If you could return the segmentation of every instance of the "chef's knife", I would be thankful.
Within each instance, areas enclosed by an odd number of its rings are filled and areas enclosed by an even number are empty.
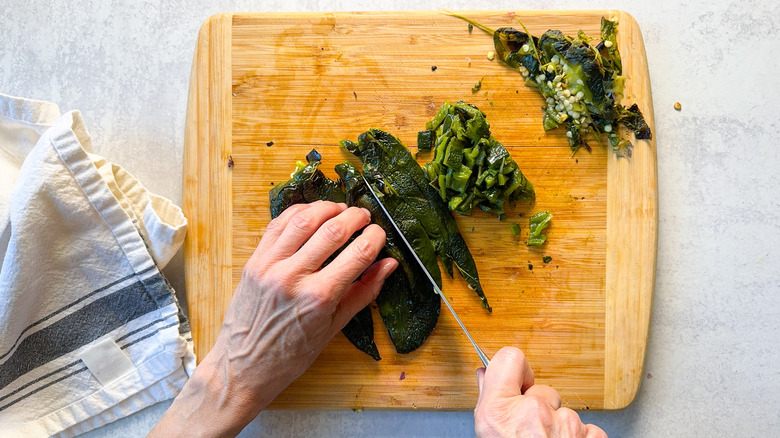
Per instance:
[[[452,314],[462,329],[468,339],[474,347],[483,365],[487,367],[489,362],[489,358],[481,349],[474,340],[458,316],[448,300],[431,276],[425,266],[419,258],[413,248],[407,240],[379,198],[373,190],[372,186],[368,182],[362,174],[360,174],[372,195],[407,248],[423,271],[430,282],[433,288],[440,297]]]

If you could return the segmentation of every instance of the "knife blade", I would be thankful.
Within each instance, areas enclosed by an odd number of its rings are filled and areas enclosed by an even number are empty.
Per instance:
[[[362,174],[360,174],[363,181],[367,186],[370,192],[393,227],[398,234],[405,245],[430,282],[434,290],[441,298],[475,349],[483,365],[487,367],[489,363],[489,358],[476,343],[448,300],[436,283],[421,260],[420,260],[415,251],[393,219],[373,189],[371,185]]]

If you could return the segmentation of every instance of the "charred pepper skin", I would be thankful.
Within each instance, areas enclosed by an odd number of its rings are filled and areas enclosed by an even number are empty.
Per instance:
[[[372,221],[382,227],[386,234],[386,243],[380,257],[393,257],[399,262],[399,266],[386,281],[376,299],[379,312],[398,353],[409,353],[423,344],[437,324],[440,312],[441,301],[419,265],[415,261],[370,192],[371,188],[366,185],[358,170],[349,161],[336,166],[336,171],[345,187],[348,205],[365,208],[371,213]],[[404,205],[390,195],[385,194],[386,207],[391,211],[397,224],[410,239],[426,268],[441,288],[441,276],[432,243],[414,217],[405,210]]]
[[[447,204],[430,184],[424,171],[414,159],[408,149],[396,138],[390,134],[378,129],[371,129],[359,136],[357,142],[342,140],[341,145],[361,160],[363,173],[369,182],[383,192],[391,192],[407,205],[410,213],[421,225],[432,242],[435,250],[449,276],[453,277],[453,263],[480,299],[483,308],[492,311],[480,282],[475,262],[461,234]]]

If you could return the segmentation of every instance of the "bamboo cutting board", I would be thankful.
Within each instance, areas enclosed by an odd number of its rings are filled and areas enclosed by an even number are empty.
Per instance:
[[[654,283],[657,237],[656,149],[654,141],[636,141],[629,132],[621,132],[635,143],[632,158],[619,158],[610,150],[597,147],[571,156],[562,128],[548,133],[541,128],[542,98],[522,83],[520,74],[486,56],[493,49],[491,37],[442,12],[371,13],[225,14],[209,18],[199,34],[192,72],[188,107],[184,168],[184,206],[191,225],[185,246],[187,296],[196,352],[202,359],[215,341],[225,311],[246,262],[270,221],[268,192],[273,185],[287,180],[295,165],[313,147],[323,154],[322,171],[335,180],[334,164],[356,159],[338,147],[339,139],[353,139],[372,126],[394,134],[415,152],[416,135],[444,101],[466,100],[486,112],[494,136],[505,145],[537,190],[536,203],[520,203],[509,210],[505,222],[478,211],[469,217],[455,215],[472,253],[494,312],[485,312],[462,278],[445,279],[443,289],[481,347],[490,356],[507,344],[525,350],[539,382],[559,388],[565,405],[580,409],[619,409],[632,402],[641,379]],[[477,395],[474,371],[479,359],[449,313],[443,309],[436,329],[422,347],[409,355],[396,354],[375,308],[375,339],[383,359],[376,363],[338,334],[309,370],[274,401],[272,408],[369,409],[473,409]],[[627,82],[625,103],[637,102],[654,132],[653,112],[647,64],[640,30],[632,17],[620,11],[524,12],[475,12],[463,13],[492,28],[517,25],[518,17],[535,36],[554,28],[573,36],[580,29],[597,38],[602,15],[619,21],[618,39]],[[527,248],[528,216],[546,209],[555,215],[544,247]],[[523,233],[515,239],[509,225],[519,222]],[[431,154],[419,154],[421,164],[431,159]],[[482,78],[482,88],[474,94],[472,87]]]

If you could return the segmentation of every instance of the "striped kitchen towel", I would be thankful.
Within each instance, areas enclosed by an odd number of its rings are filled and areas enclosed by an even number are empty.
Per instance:
[[[160,272],[181,246],[187,223],[180,209],[165,199],[149,193],[128,172],[89,152],[92,144],[79,111],[62,115],[54,104],[0,95],[0,437],[75,436],[177,395],[196,364],[188,324],[167,281]]]

